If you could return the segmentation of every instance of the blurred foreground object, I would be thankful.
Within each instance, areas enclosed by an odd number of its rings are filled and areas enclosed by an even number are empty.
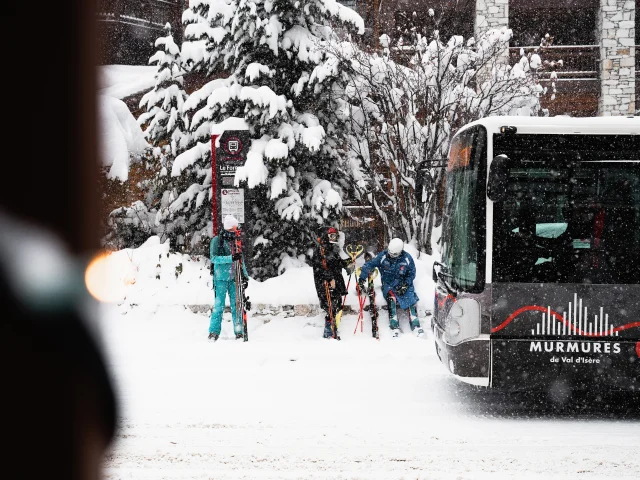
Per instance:
[[[116,405],[114,392],[98,340],[94,300],[88,294],[84,285],[84,268],[64,252],[56,237],[39,228],[28,227],[0,212],[0,295],[3,311],[0,335],[1,340],[4,418],[3,429],[8,447],[3,465],[3,473],[8,464],[10,474],[5,478],[41,478],[100,479],[102,456],[114,436],[116,425]]]
[[[103,455],[114,437],[117,414],[115,397],[95,331],[97,313],[91,307],[97,305],[89,296],[84,285],[85,258],[94,256],[99,247],[97,174],[98,164],[96,107],[95,2],[76,2],[41,3],[36,16],[22,10],[28,6],[11,5],[0,19],[3,23],[0,33],[3,45],[12,45],[25,35],[23,19],[30,18],[28,30],[40,40],[28,48],[8,48],[4,61],[18,67],[4,76],[5,112],[11,112],[0,119],[2,130],[9,133],[3,142],[5,171],[3,186],[0,190],[0,296],[1,304],[0,337],[3,420],[2,479],[49,479],[92,480],[101,478]]]

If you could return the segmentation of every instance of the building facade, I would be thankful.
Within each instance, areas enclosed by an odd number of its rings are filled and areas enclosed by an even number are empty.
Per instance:
[[[404,30],[408,19],[426,25],[430,20],[429,9],[435,10],[435,17],[439,19],[438,29],[442,37],[461,35],[467,38],[494,28],[508,27],[514,31],[508,54],[511,64],[519,60],[522,47],[526,52],[537,48],[543,59],[551,61],[562,60],[563,66],[557,70],[556,95],[553,101],[545,100],[544,106],[549,109],[551,115],[565,114],[573,116],[622,115],[633,115],[640,109],[639,94],[636,84],[640,71],[636,51],[640,41],[640,33],[637,24],[637,13],[640,0],[439,0],[414,2],[407,0],[383,3],[376,20],[380,24],[379,31],[393,36]],[[370,7],[364,1],[357,4],[358,12],[370,15]],[[548,33],[550,41],[547,46],[541,47],[541,40]],[[371,32],[374,21],[370,20],[368,25]],[[542,73],[542,79],[550,75]]]
[[[188,0],[97,0],[97,32],[99,40],[99,54],[98,59],[101,64],[147,65],[150,57],[155,51],[154,43],[157,38],[161,36],[166,22],[171,25],[174,39],[179,46],[182,41],[183,30],[181,20],[183,11],[187,8]]]

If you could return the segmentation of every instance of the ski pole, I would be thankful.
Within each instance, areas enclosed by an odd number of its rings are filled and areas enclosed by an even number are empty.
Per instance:
[[[361,292],[360,288],[358,283],[356,283],[356,289],[358,298],[359,308],[359,313],[354,331],[355,335],[359,323],[361,326],[361,333],[363,330],[363,322],[364,316],[363,311],[365,299]],[[356,272],[356,275],[359,277],[361,269],[359,267]]]
[[[351,243],[345,249],[347,254],[351,257],[353,263],[355,264],[356,259],[365,251],[363,245],[359,244],[354,247]],[[350,282],[354,272],[352,272],[349,276],[348,282],[346,287],[347,293],[344,295],[342,303],[344,306],[346,298],[348,294],[348,290],[350,285]]]

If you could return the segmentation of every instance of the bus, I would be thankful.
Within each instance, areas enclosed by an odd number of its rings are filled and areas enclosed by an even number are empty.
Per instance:
[[[521,391],[550,388],[560,382],[572,390],[599,387],[612,391],[640,392],[640,117],[488,117],[465,125],[454,136],[449,151],[439,208],[442,215],[439,261],[434,262],[435,299],[431,325],[438,357],[452,375],[464,382],[496,390]]]

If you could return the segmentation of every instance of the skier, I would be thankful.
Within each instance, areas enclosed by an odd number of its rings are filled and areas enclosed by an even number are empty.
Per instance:
[[[236,339],[243,339],[241,319],[236,310],[236,288],[234,276],[234,262],[243,258],[241,253],[232,254],[232,245],[236,238],[235,232],[239,224],[237,219],[231,215],[226,215],[223,221],[224,230],[217,236],[213,238],[210,244],[210,257],[213,268],[215,303],[210,319],[208,339],[217,340],[220,334],[222,318],[227,292],[229,297]],[[242,262],[244,276],[248,278],[244,260]]]
[[[398,337],[400,332],[397,314],[397,307],[404,309],[409,309],[411,329],[419,336],[423,335],[424,331],[421,327],[417,312],[416,305],[419,298],[415,292],[413,284],[416,274],[414,261],[410,254],[404,250],[404,243],[400,238],[395,238],[390,241],[387,249],[368,261],[362,267],[357,281],[362,292],[366,290],[365,283],[369,274],[374,268],[378,268],[381,275],[382,293],[389,307],[389,313],[390,327],[394,337]]]
[[[332,327],[331,318],[339,321],[342,309],[342,299],[347,292],[342,274],[343,267],[349,274],[356,265],[351,258],[341,259],[338,245],[339,233],[336,228],[331,227],[317,238],[316,250],[312,260],[315,287],[321,308],[326,312],[323,338],[332,338],[334,333]],[[329,300],[327,295],[327,285],[329,290]],[[328,307],[330,298],[331,309]],[[337,325],[336,321],[336,339],[337,337]]]

